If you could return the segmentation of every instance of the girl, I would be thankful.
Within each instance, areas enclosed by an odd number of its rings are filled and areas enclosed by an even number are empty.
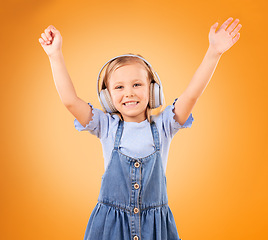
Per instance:
[[[62,39],[59,31],[52,25],[46,29],[39,40],[50,61],[57,90],[64,105],[75,117],[74,124],[77,131],[88,131],[98,137],[102,143],[105,166],[105,171],[102,177],[101,187],[98,202],[92,212],[85,233],[85,240],[107,239],[124,240],[132,239],[137,240],[180,240],[173,216],[168,204],[165,175],[169,148],[172,137],[182,128],[191,127],[193,120],[191,112],[197,100],[201,95],[210,80],[221,55],[237,42],[240,36],[241,24],[237,25],[240,20],[229,18],[216,30],[218,23],[213,24],[209,33],[209,47],[203,60],[186,89],[180,97],[158,114],[152,115],[151,110],[163,106],[164,102],[163,92],[160,80],[150,64],[140,55],[129,54],[116,57],[108,61],[102,68],[99,74],[97,84],[98,97],[105,112],[95,108],[89,103],[82,100],[77,96],[65,66],[61,49]],[[99,82],[102,86],[99,93]]]

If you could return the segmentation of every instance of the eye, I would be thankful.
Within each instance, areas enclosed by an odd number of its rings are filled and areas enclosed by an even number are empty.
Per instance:
[[[135,84],[133,85],[135,86],[141,86],[141,84],[137,83]]]
[[[124,86],[116,86],[115,89],[119,89],[123,87]]]

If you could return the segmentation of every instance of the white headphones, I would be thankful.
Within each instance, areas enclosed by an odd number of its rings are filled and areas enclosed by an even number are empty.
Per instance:
[[[153,69],[149,62],[147,61],[143,58],[137,55],[131,54],[123,54],[125,55],[120,55],[111,59],[104,64],[99,73],[97,81],[97,91],[99,100],[103,108],[106,112],[111,113],[118,112],[116,108],[114,106],[112,102],[112,99],[107,88],[107,87],[103,89],[99,92],[99,85],[102,71],[107,65],[109,63],[117,58],[126,56],[135,57],[142,59],[151,69],[153,73],[154,77],[153,81],[151,82],[150,87],[149,105],[151,109],[153,109],[163,105],[163,101],[164,97],[162,85],[160,79],[157,74]],[[156,82],[156,78],[158,80],[159,84]]]

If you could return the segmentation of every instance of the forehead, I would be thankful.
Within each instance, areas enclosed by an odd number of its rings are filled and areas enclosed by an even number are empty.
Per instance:
[[[144,66],[143,66],[139,63],[130,63],[132,64],[127,64],[117,67],[112,73],[109,81],[111,84],[119,81],[122,82],[122,81],[125,82],[133,80],[139,80],[146,81],[148,78],[148,73]]]

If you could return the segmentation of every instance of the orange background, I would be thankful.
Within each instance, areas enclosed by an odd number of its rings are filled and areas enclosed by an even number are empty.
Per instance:
[[[218,21],[220,25],[229,17],[239,18],[242,26],[240,39],[230,50],[224,53],[209,84],[192,111],[194,119],[192,128],[179,131],[171,143],[167,172],[169,204],[174,215],[180,237],[185,240],[268,239],[267,174],[268,145],[267,132],[267,24],[265,0],[205,1],[139,1],[54,1],[12,0],[1,6],[1,98],[2,106],[1,129],[1,239],[39,240],[82,239],[90,214],[96,203],[104,170],[101,144],[98,138],[86,132],[78,132],[74,127],[74,118],[62,104],[55,87],[49,61],[38,40],[45,28],[52,24],[59,29],[63,38],[63,53],[67,67],[79,97],[101,109],[96,92],[96,81],[99,70],[106,61],[115,56],[130,52],[143,55],[151,64],[161,78],[167,105],[171,104],[184,91],[202,60],[208,47],[208,35],[211,25]]]

